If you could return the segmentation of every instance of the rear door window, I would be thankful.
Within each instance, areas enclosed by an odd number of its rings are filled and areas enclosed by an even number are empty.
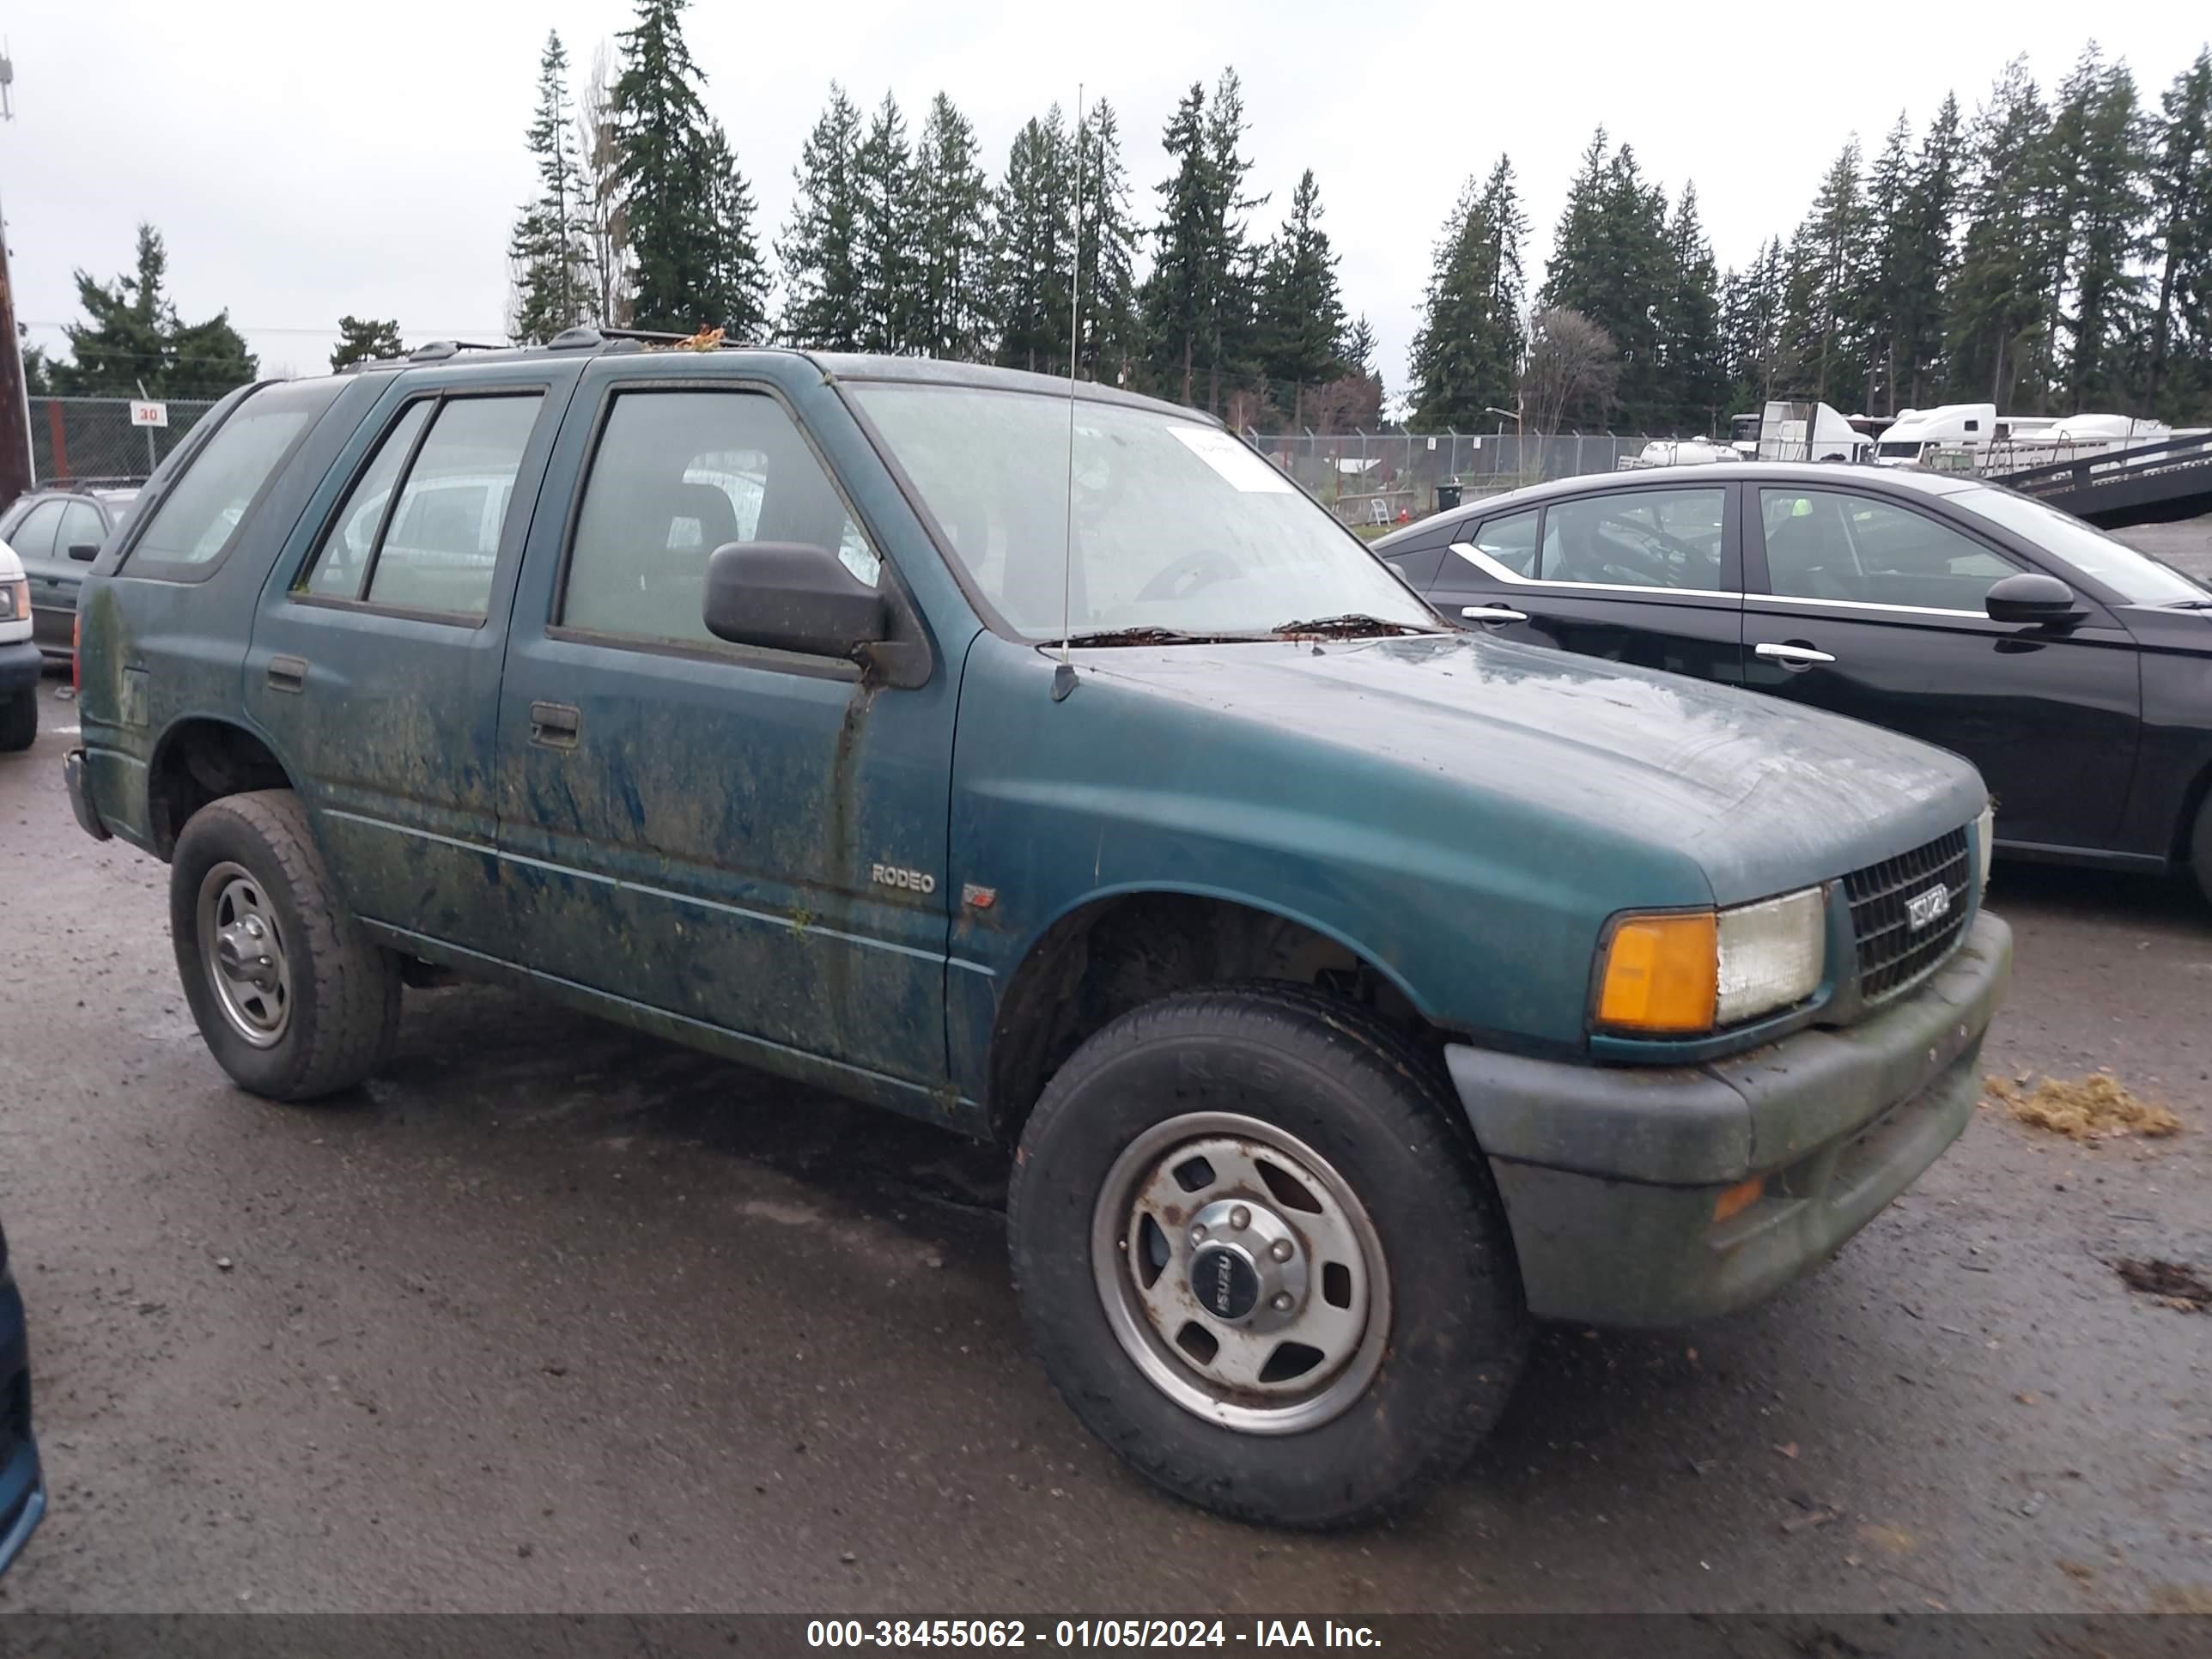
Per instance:
[[[386,432],[372,459],[344,498],[316,559],[296,590],[314,596],[472,622],[487,615],[498,551],[519,467],[542,405],[542,393],[423,398],[407,406]]]
[[[337,395],[343,382],[331,379],[269,387],[252,394],[223,422],[161,499],[131,544],[128,559],[132,566],[162,565],[191,580],[208,574],[230,548],[239,527],[292,449]]]
[[[1609,492],[1550,504],[1545,520],[1539,574],[1544,581],[1720,592],[1723,578],[1723,532],[1726,492],[1722,487]]]

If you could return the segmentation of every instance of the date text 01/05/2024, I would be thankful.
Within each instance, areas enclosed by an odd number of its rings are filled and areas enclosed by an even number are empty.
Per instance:
[[[1048,1625],[1039,1620],[811,1620],[805,1628],[809,1648],[955,1648],[1155,1649],[1223,1648],[1233,1644],[1258,1648],[1375,1648],[1381,1644],[1371,1626],[1322,1620],[1254,1620],[1247,1627],[1222,1620],[1128,1619],[1059,1620]]]

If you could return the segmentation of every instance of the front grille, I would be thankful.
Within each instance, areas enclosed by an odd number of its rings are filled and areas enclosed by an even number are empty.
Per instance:
[[[1966,924],[1972,880],[1972,863],[1966,830],[1961,828],[1911,851],[1852,872],[1844,878],[1856,943],[1861,994],[1869,1004],[1898,994],[1933,970],[1949,953]],[[1940,887],[1946,896],[1943,913],[1917,927],[1912,925],[1912,902]]]

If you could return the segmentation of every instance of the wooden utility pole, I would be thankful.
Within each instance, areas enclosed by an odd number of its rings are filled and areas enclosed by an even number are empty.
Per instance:
[[[4,215],[0,215],[0,511],[33,486],[29,413],[6,248]]]

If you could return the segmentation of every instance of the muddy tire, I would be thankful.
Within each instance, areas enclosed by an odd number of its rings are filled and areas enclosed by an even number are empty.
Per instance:
[[[36,685],[21,690],[0,702],[0,752],[18,752],[30,748],[35,740],[38,729],[39,710]]]
[[[350,1087],[370,1075],[388,1056],[396,1036],[401,1006],[400,964],[397,955],[370,942],[335,890],[293,792],[265,791],[223,797],[192,815],[178,840],[171,866],[170,902],[173,943],[185,991],[204,1038],[216,1059],[241,1087],[272,1099],[301,1102]]]
[[[1461,1467],[1504,1411],[1525,1358],[1529,1326],[1504,1212],[1486,1170],[1449,1117],[1459,1108],[1432,1062],[1350,1005],[1298,988],[1270,985],[1181,994],[1130,1012],[1091,1037],[1054,1077],[1024,1128],[1009,1196],[1009,1235],[1020,1305],[1049,1376],[1082,1421],[1137,1471],[1177,1496],[1237,1520],[1314,1530],[1355,1525],[1394,1511]]]

